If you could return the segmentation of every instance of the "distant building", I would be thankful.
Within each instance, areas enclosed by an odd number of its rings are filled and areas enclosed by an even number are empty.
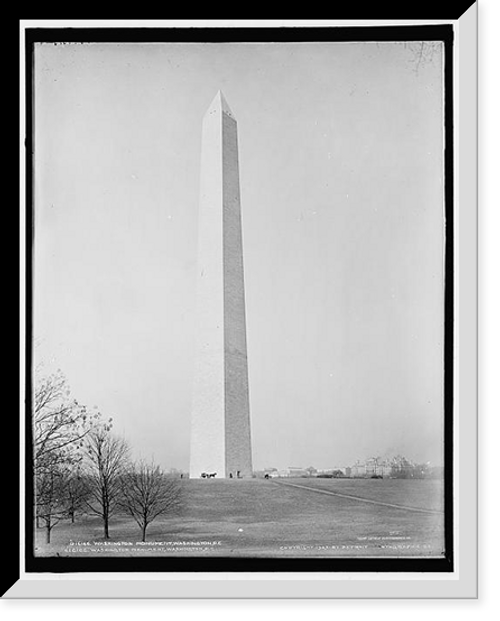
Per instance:
[[[366,464],[362,463],[358,461],[351,468],[351,476],[354,478],[366,477],[367,467],[366,469]]]
[[[306,477],[310,476],[309,470],[307,468],[297,467],[288,467],[287,471],[288,473],[287,477]]]

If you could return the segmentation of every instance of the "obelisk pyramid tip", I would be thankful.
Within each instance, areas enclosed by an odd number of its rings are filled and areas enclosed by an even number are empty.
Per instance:
[[[232,118],[235,118],[221,90],[219,89],[216,94],[209,107],[207,110],[206,114],[217,112],[220,112],[226,114]]]

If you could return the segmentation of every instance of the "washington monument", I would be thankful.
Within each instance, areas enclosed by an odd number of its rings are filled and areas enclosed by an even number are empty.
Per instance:
[[[200,478],[203,473],[216,474],[217,478],[238,478],[252,475],[245,308],[237,132],[237,122],[220,90],[204,115],[202,130],[198,255],[197,324],[192,412],[190,467],[190,478]]]

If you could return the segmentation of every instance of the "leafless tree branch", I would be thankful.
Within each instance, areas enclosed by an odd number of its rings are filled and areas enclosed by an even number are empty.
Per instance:
[[[113,436],[110,432],[110,427],[106,426],[89,431],[86,439],[83,465],[87,490],[87,496],[85,503],[89,510],[103,519],[104,531],[105,538],[109,538],[109,520],[119,507],[121,491],[121,478],[127,464],[129,451],[127,443],[123,439]]]
[[[130,466],[122,477],[122,497],[121,504],[134,519],[141,529],[142,541],[146,541],[146,533],[148,525],[158,517],[173,511],[179,507],[181,488],[178,480],[164,474],[160,468],[152,461],[148,463],[141,461]]]

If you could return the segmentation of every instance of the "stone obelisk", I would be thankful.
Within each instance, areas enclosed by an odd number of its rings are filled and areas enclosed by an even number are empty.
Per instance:
[[[252,475],[245,307],[237,133],[237,122],[220,90],[209,107],[203,119],[199,216],[197,309],[197,334],[195,354],[191,433],[190,478],[200,478],[202,473],[213,474],[218,478],[244,478]]]

